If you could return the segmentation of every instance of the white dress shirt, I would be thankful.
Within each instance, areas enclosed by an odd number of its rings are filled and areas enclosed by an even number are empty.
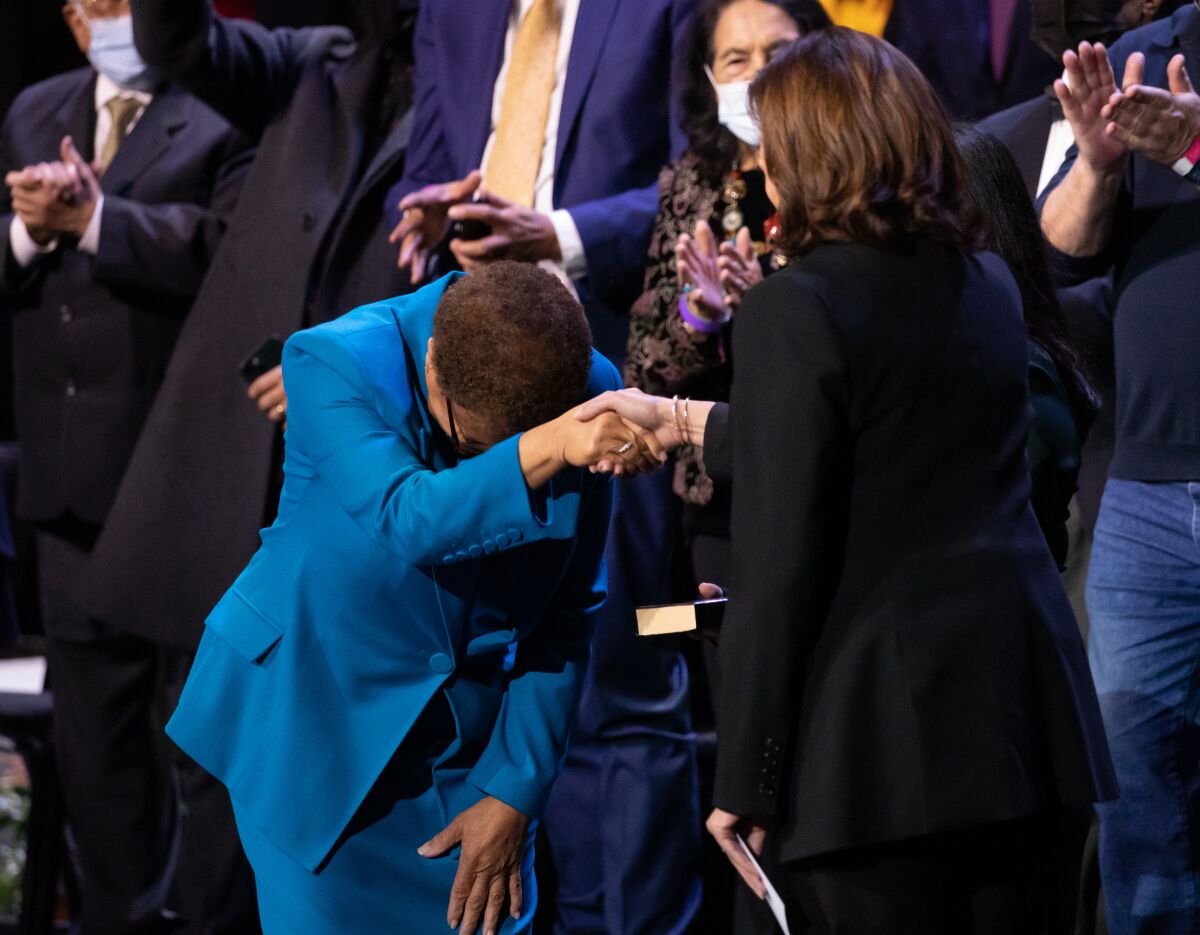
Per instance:
[[[555,83],[551,99],[538,175],[535,182],[534,209],[549,216],[556,232],[562,259],[557,263],[544,264],[558,272],[567,279],[580,279],[586,274],[587,268],[583,245],[576,224],[568,211],[554,208],[553,197],[555,166],[559,121],[572,42],[581,0],[558,0],[560,15],[560,32],[558,44]],[[522,19],[532,6],[535,0],[514,0],[505,41],[504,58],[494,88],[490,133],[480,165],[486,166],[495,139],[515,36]]]
[[[1042,168],[1035,197],[1039,197],[1056,175],[1062,166],[1068,151],[1075,141],[1072,129],[1068,120],[1062,118],[1052,124],[1049,134]],[[1062,79],[1066,84],[1069,80],[1068,74],[1064,71]]]
[[[93,152],[98,155],[102,152],[112,132],[112,116],[107,106],[113,99],[126,98],[136,100],[141,106],[130,123],[127,134],[131,132],[140,120],[153,96],[148,93],[121,88],[105,75],[98,73],[94,97],[97,118]],[[40,245],[33,240],[24,222],[18,217],[14,217],[10,227],[10,249],[18,265],[23,268],[28,267],[40,257],[52,253],[58,249],[60,241],[56,238],[46,245]],[[95,256],[99,249],[104,197],[102,193],[97,199],[91,220],[84,234],[79,240],[78,250]]]

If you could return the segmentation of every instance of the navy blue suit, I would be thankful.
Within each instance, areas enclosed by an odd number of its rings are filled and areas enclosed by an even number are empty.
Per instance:
[[[885,31],[885,38],[911,58],[932,84],[956,119],[976,120],[1034,97],[1059,75],[1061,67],[1031,40],[1032,12],[1028,2],[1019,2],[1010,28],[1004,68],[998,81],[993,73],[990,51],[989,16],[990,0],[907,0],[896,4]]]
[[[637,640],[633,606],[679,598],[666,581],[678,528],[665,475],[619,484],[608,548],[609,598],[600,615],[579,720],[563,774],[553,792],[544,821],[558,877],[558,930],[571,932],[668,933],[684,930],[696,909],[699,887],[693,872],[699,825],[686,670],[675,642]],[[640,291],[651,230],[658,205],[657,179],[660,168],[685,148],[672,81],[695,0],[585,0],[580,4],[566,75],[555,158],[554,207],[569,209],[583,242],[588,274],[575,283],[589,316],[598,349],[613,361],[623,360],[627,333],[626,313]],[[461,178],[480,165],[490,131],[494,86],[502,65],[513,0],[433,0],[422,5],[415,38],[414,123],[404,176],[389,194],[387,206],[395,221],[398,200],[423,186]]]

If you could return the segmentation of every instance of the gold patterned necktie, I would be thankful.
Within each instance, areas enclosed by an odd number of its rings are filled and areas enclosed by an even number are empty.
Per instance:
[[[129,132],[132,124],[142,109],[142,104],[137,99],[117,97],[109,100],[105,106],[111,116],[111,128],[99,158],[101,170],[106,170],[113,160]]]
[[[523,206],[532,207],[556,76],[560,25],[559,0],[535,0],[519,25],[513,44],[495,137],[483,174],[485,187],[490,191]]]

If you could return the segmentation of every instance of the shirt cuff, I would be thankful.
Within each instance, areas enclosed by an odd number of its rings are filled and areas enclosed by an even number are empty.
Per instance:
[[[33,264],[39,257],[53,253],[59,246],[58,238],[43,246],[35,242],[32,238],[25,223],[18,217],[14,217],[10,225],[9,244],[14,259],[19,267],[26,268]]]
[[[94,256],[99,254],[100,236],[101,220],[104,201],[104,195],[98,195],[92,216],[86,229],[78,244],[78,251]]]
[[[551,212],[549,216],[557,235],[561,257],[558,264],[569,279],[573,280],[583,278],[587,272],[587,263],[583,243],[576,224],[568,210],[560,209]]]

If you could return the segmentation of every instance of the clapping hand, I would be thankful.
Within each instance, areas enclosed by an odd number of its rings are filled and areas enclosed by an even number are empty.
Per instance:
[[[722,321],[730,315],[730,308],[722,281],[717,241],[708,222],[700,219],[695,226],[693,235],[681,234],[675,245],[676,266],[679,283],[685,288],[689,287],[696,293],[696,301],[704,316],[713,321]]]
[[[430,255],[447,233],[449,223],[448,214],[452,206],[468,201],[480,187],[482,176],[477,170],[460,180],[428,186],[405,197],[398,206],[403,213],[402,218],[389,237],[389,243],[401,245],[398,261],[399,268],[410,268],[411,282],[415,285],[423,280]]]
[[[95,171],[80,155],[69,136],[63,139],[60,146],[61,161],[37,164],[6,175],[5,182],[10,188],[14,213],[24,222],[32,240],[41,245],[47,245],[57,237],[66,234],[82,237],[91,221],[101,190]]]
[[[1101,116],[1108,122],[1105,129],[1108,136],[1123,146],[1142,153],[1154,161],[1170,166],[1183,157],[1200,134],[1200,96],[1193,89],[1182,54],[1173,57],[1167,68],[1168,90],[1143,85],[1145,62],[1144,55],[1139,52],[1131,54],[1126,67],[1122,92],[1113,94],[1101,111]]]
[[[733,310],[740,304],[745,292],[762,280],[763,274],[749,229],[742,226],[733,241],[725,240],[720,244],[717,265],[727,307]]]
[[[1130,148],[1107,130],[1108,122],[1102,111],[1120,94],[1104,45],[1084,42],[1079,45],[1078,52],[1067,50],[1063,57],[1068,79],[1055,81],[1054,89],[1072,129],[1081,160],[1099,173],[1120,172]]]

